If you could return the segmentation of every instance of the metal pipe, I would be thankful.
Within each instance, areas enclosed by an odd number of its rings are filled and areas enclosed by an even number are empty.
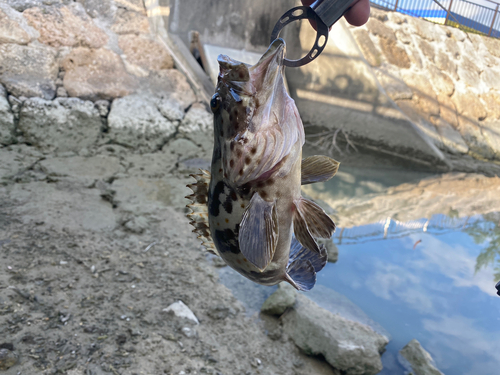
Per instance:
[[[494,24],[495,23],[499,8],[500,5],[498,4],[497,4],[493,18],[490,29],[489,30],[488,36],[491,36],[493,30]]]

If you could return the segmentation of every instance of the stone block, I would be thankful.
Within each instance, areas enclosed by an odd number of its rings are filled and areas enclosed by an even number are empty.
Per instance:
[[[489,52],[493,55],[499,58],[500,58],[500,40],[496,38],[483,37],[483,41]]]
[[[116,12],[111,30],[117,34],[149,34],[150,32],[149,22],[147,16],[143,14],[133,11],[121,8],[119,8]]]
[[[371,33],[383,39],[391,40],[395,42],[397,40],[394,31],[389,27],[382,22],[375,18],[371,17],[367,23],[366,26]]]
[[[114,18],[117,8],[113,0],[77,0],[77,2],[81,3],[87,14],[94,18],[99,18],[107,20],[111,20]]]
[[[435,57],[435,66],[439,69],[448,74],[456,80],[458,80],[457,68],[457,64],[453,61],[452,61],[448,55],[448,54],[441,50],[437,50],[439,51]]]
[[[14,117],[7,99],[5,90],[1,84],[0,86],[0,144],[7,145],[12,143],[14,139],[14,132],[15,128],[14,121]]]
[[[280,283],[278,289],[274,293],[269,296],[261,307],[261,312],[272,315],[282,315],[286,310],[294,305],[296,300],[297,292],[294,287],[287,283]]]
[[[28,23],[40,33],[38,40],[42,43],[47,44],[53,47],[67,46],[72,47],[81,46],[93,48],[99,48],[105,45],[108,40],[106,33],[95,24],[92,19],[88,16],[80,3],[74,3],[69,6],[64,6],[60,8],[52,7],[48,7],[40,8],[36,7],[26,10],[23,14],[28,21]]]
[[[480,80],[480,69],[468,56],[463,56],[461,61],[458,65],[457,71],[459,78],[465,82],[468,86],[473,87],[477,87]]]
[[[418,39],[418,45],[420,49],[424,56],[426,56],[429,61],[433,62],[435,58],[435,50],[434,45],[423,39]]]
[[[113,101],[110,112],[108,116],[109,137],[116,143],[129,146],[134,149],[153,151],[159,150],[174,134],[179,123],[170,121],[163,116],[159,110],[155,101],[149,97],[137,95],[130,95]]]
[[[500,159],[500,121],[492,121],[490,122],[485,122],[481,124],[482,129],[482,133],[491,149],[492,149],[496,160],[499,161]]]
[[[491,89],[500,89],[500,70],[496,70],[500,68],[500,66],[496,69],[492,68],[488,68],[482,71],[481,75],[480,75],[482,80],[487,87]]]
[[[453,58],[457,59],[459,58],[461,54],[459,46],[457,42],[454,38],[449,38],[445,40],[446,51],[450,53]]]
[[[109,50],[103,49],[94,50],[80,47],[72,50],[63,60],[62,66],[66,72],[64,76],[64,87],[70,96],[93,100],[97,100],[101,99],[108,100],[128,95],[135,91],[137,87],[137,82],[134,77],[129,75],[119,55]]]
[[[463,116],[458,116],[458,129],[462,137],[465,141],[469,148],[469,152],[472,156],[476,158],[492,160],[495,156],[495,152],[489,144],[483,134],[481,130],[481,126],[477,123]]]
[[[8,92],[17,97],[23,96],[28,97],[41,97],[45,99],[50,99],[54,98],[56,91],[55,81],[58,73],[58,65],[56,59],[56,54],[54,50],[48,47],[35,45],[25,46],[14,44],[0,44],[0,82],[6,86]]]
[[[69,152],[78,152],[83,149],[89,149],[95,144],[101,132],[102,123],[98,112],[93,103],[89,101],[85,101],[75,98],[59,98],[53,101],[50,101],[39,98],[33,98],[25,101],[20,112],[19,127],[27,142],[35,146],[44,151]]]
[[[382,50],[384,55],[389,63],[402,68],[407,69],[411,67],[410,60],[407,53],[405,49],[397,45],[396,41],[392,39],[382,38],[380,40],[380,46]]]
[[[469,118],[474,121],[477,120],[481,121],[487,117],[487,113],[486,109],[484,105],[477,94],[470,92],[456,91],[452,97],[453,102],[457,108],[457,112],[461,115]]]
[[[453,128],[450,124],[440,117],[433,117],[431,120],[433,124],[436,128],[438,132],[441,137],[442,144],[444,145],[446,151],[453,154],[467,154],[469,149],[466,143],[457,130]]]
[[[435,89],[436,94],[442,93],[448,96],[452,95],[455,89],[454,81],[445,73],[441,71],[434,65],[428,65],[428,71],[429,75],[428,78],[431,82]]]
[[[166,50],[163,45],[158,42],[145,37],[138,36],[133,34],[129,34],[127,35],[121,35],[118,40],[120,48],[121,48],[126,56],[128,62],[137,65],[142,68],[148,70],[153,70],[172,69],[174,66],[174,61],[171,55]]]
[[[155,71],[150,74],[148,78],[148,89],[154,94],[158,96],[167,96],[178,101],[185,110],[196,101],[196,96],[185,76],[181,72],[176,69],[164,69],[166,70]]]
[[[480,95],[481,100],[482,99],[486,106],[487,118],[492,119],[500,119],[500,91],[491,90],[484,94]]]
[[[29,43],[32,39],[30,35],[20,24],[18,19],[13,19],[0,7],[0,43],[11,43],[20,44],[24,45]],[[13,11],[9,12],[12,14]]]
[[[363,55],[370,65],[376,67],[380,66],[382,61],[380,52],[375,45],[371,39],[369,33],[364,29],[353,29],[353,34],[363,54]]]

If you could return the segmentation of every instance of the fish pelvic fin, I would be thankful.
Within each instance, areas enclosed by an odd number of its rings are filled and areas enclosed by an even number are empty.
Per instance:
[[[265,270],[273,258],[278,242],[278,223],[277,212],[275,202],[267,202],[257,193],[255,193],[245,211],[240,225],[238,238],[240,250],[245,258],[262,272]]]
[[[314,252],[302,246],[296,238],[292,238],[292,242],[290,250],[290,255],[285,278],[292,286],[301,291],[307,291],[312,289],[316,282],[316,274],[323,269],[327,262],[327,252],[325,247],[321,245],[319,253]]]
[[[316,155],[303,159],[301,165],[301,184],[304,185],[319,182],[324,182],[329,180],[337,173],[340,163],[333,159],[326,156],[320,155]]]
[[[296,208],[293,219],[294,233],[299,242],[306,248],[320,254],[321,250],[314,237],[329,238],[333,235],[336,227],[332,219],[326,214],[324,210],[315,203],[302,197],[294,201],[295,208]]]
[[[208,191],[211,175],[207,170],[200,169],[200,174],[190,174],[197,182],[187,185],[194,193],[185,197],[192,202],[186,206],[191,211],[186,215],[190,221],[190,223],[194,228],[193,232],[197,234],[203,245],[207,250],[209,252],[215,255],[220,256],[216,249],[210,233],[208,217]]]

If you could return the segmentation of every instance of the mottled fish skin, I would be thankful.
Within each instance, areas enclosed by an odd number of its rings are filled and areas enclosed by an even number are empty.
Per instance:
[[[304,131],[300,116],[294,102],[287,93],[283,80],[283,60],[285,49],[284,41],[279,39],[274,42],[256,65],[250,66],[222,55],[218,59],[220,70],[216,92],[210,104],[214,115],[214,146],[208,195],[208,220],[210,233],[218,253],[230,267],[255,282],[265,285],[273,285],[282,281],[288,281],[298,289],[302,289],[286,272],[292,260],[290,256],[294,223],[298,220],[297,212],[301,206],[301,169],[302,149],[305,139]],[[293,270],[302,267],[300,272],[311,272],[315,282],[315,270],[321,269],[326,261],[326,254],[323,248],[319,248],[311,236],[310,247],[320,255],[315,255],[323,265],[319,269],[304,257],[303,264],[293,264]],[[328,223],[330,236],[335,225]],[[302,252],[297,250],[296,255],[311,251],[304,248]],[[303,234],[299,241],[305,246],[305,242]],[[305,230],[310,238],[306,224]]]

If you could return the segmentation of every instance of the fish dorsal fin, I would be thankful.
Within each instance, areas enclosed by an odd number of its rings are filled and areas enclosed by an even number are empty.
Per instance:
[[[320,155],[315,155],[302,160],[301,169],[301,184],[304,185],[312,183],[328,181],[330,179],[337,173],[340,163],[333,159],[326,156]]]
[[[320,248],[313,236],[315,237],[330,238],[335,230],[335,225],[331,218],[324,212],[324,210],[315,203],[302,197],[294,201],[296,209],[293,219],[294,231],[296,237],[303,246],[310,250],[320,253]]]
[[[242,254],[245,258],[262,272],[265,270],[273,258],[276,248],[278,240],[278,224],[277,211],[275,206],[275,202],[268,202],[261,198],[260,193],[255,193],[245,211],[240,225],[238,238],[240,250]]]
[[[202,241],[202,245],[212,254],[219,255],[216,249],[211,236],[209,228],[208,215],[208,189],[211,176],[207,170],[200,169],[201,173],[199,174],[191,174],[190,176],[194,178],[197,182],[187,185],[193,192],[193,194],[185,197],[192,202],[186,206],[192,211],[186,215],[190,219],[190,223],[195,229],[192,231],[198,234],[198,238]]]

